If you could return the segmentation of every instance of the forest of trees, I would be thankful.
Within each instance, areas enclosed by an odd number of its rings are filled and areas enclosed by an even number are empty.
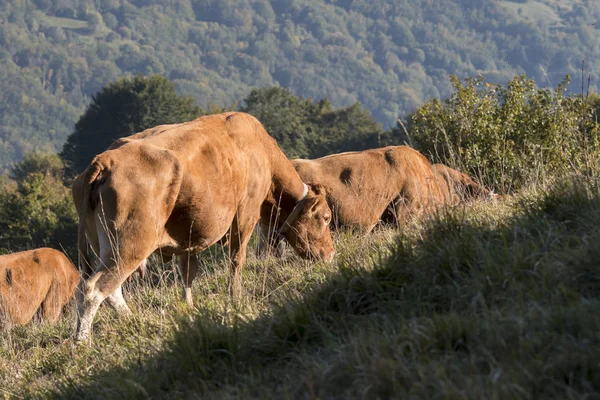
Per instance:
[[[481,73],[490,81],[504,84],[515,75],[525,73],[541,87],[556,87],[567,72],[576,77],[584,59],[591,74],[591,89],[597,90],[600,42],[600,6],[594,1],[531,0],[518,2],[489,0],[474,3],[468,0],[433,1],[429,0],[281,0],[0,0],[0,171],[6,171],[30,151],[59,151],[94,95],[106,84],[129,74],[159,74],[173,81],[179,93],[191,96],[202,109],[248,107],[241,102],[255,89],[276,86],[287,88],[291,94],[307,99],[328,99],[331,105],[322,104],[323,110],[349,107],[358,102],[385,128],[393,126],[397,118],[412,112],[430,98],[444,98],[451,93],[450,73],[462,78]],[[580,82],[575,78],[569,89],[579,92]],[[333,122],[337,117],[334,112],[326,117]]]

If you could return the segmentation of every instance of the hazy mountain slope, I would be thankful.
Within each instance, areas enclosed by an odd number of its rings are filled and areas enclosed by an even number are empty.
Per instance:
[[[93,94],[108,81],[128,73],[160,73],[174,80],[180,92],[193,95],[201,107],[211,104],[230,105],[244,98],[252,88],[273,85],[289,87],[295,94],[313,98],[328,97],[334,106],[344,106],[359,101],[387,126],[431,96],[445,96],[449,91],[448,74],[456,74],[462,77],[482,73],[491,80],[503,82],[517,73],[526,73],[542,85],[556,85],[566,73],[578,74],[583,58],[588,64],[594,90],[599,77],[600,63],[593,56],[599,53],[600,4],[593,1],[529,1],[525,3],[485,0],[475,7],[470,0],[433,1],[429,0],[276,0],[18,0],[0,0],[0,169],[22,156],[23,152],[40,147],[60,147]]]

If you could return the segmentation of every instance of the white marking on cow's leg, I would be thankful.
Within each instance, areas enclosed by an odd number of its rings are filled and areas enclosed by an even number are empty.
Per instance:
[[[94,286],[102,274],[102,272],[98,272],[87,280],[81,280],[78,292],[78,320],[77,327],[74,339],[78,342],[81,342],[89,339],[91,333],[93,320],[101,303],[104,299],[104,295]]]
[[[100,213],[96,213],[96,225],[99,248],[99,255],[103,266],[116,263],[118,258],[114,253],[116,249],[116,244],[112,242],[109,236],[109,231],[106,220]],[[118,314],[128,316],[132,314],[123,297],[121,285],[119,287],[106,298],[109,304]],[[116,273],[112,271],[108,273]]]
[[[124,278],[120,276],[119,263],[118,244],[111,242],[110,231],[105,220],[97,212],[96,217],[96,230],[98,237],[100,264],[93,275],[86,280],[80,283],[80,289],[78,295],[78,323],[75,335],[75,340],[79,342],[86,340],[90,338],[94,317],[100,305],[110,292],[110,298],[109,302],[120,314],[124,313],[129,314],[130,312],[122,296],[120,285]]]
[[[119,315],[130,316],[132,313],[130,309],[126,303],[123,297],[122,291],[122,287],[120,285],[114,292],[109,295],[106,299],[111,307],[116,310]]]
[[[182,295],[182,296],[186,303],[188,307],[193,308],[193,299],[191,289],[191,287],[186,286],[183,288]]]
[[[180,270],[182,275],[184,286],[182,293],[182,296],[189,308],[193,308],[193,299],[191,289],[193,281],[197,273],[198,267],[198,260],[196,255],[187,252],[179,256],[179,262]]]

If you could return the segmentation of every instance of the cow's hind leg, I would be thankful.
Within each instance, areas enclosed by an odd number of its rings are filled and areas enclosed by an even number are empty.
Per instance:
[[[86,280],[81,281],[77,291],[78,309],[78,318],[75,336],[75,341],[83,341],[88,339],[90,335],[94,317],[100,305],[105,298],[100,291],[96,290],[96,284],[101,275],[97,273]]]
[[[106,298],[110,297],[109,304],[122,314],[129,314],[130,312],[122,296],[120,287],[127,277],[131,275],[140,263],[151,253],[152,249],[149,249],[140,256],[132,255],[131,251],[121,250],[118,256],[114,256],[111,250],[101,248],[101,262],[95,273],[86,280],[81,280],[78,292],[78,324],[75,336],[75,341],[83,341],[89,338],[94,317],[100,305]]]
[[[183,294],[183,299],[187,302],[188,307],[193,308],[193,299],[191,289],[193,280],[196,276],[198,269],[198,259],[196,255],[189,252],[187,252],[179,256],[179,265],[180,269],[183,279],[184,283]]]
[[[61,294],[61,290],[67,290],[67,288],[62,287],[58,282],[54,281],[51,285],[49,290],[41,305],[41,309],[42,315],[43,320],[48,322],[55,323],[58,319],[61,313],[62,308],[64,304],[62,304],[62,300],[64,296]]]

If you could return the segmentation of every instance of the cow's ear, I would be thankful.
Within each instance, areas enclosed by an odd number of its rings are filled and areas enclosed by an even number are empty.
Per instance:
[[[310,199],[308,205],[306,209],[307,215],[312,216],[322,216],[324,211],[329,209],[326,199],[319,196]]]
[[[318,196],[326,194],[325,189],[321,184],[317,183],[308,183],[309,186],[314,193],[314,194]]]

